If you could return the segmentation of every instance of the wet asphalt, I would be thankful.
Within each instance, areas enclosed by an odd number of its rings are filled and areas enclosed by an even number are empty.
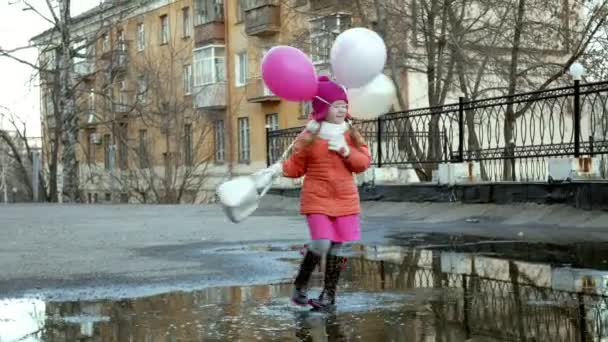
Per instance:
[[[261,211],[239,226],[228,223],[217,207],[175,206],[20,206],[0,209],[0,341],[17,340],[25,336],[32,341],[234,341],[357,341],[520,341],[590,341],[608,337],[608,312],[605,294],[608,287],[608,242],[588,238],[598,230],[590,230],[588,234],[543,226],[500,225],[488,218],[473,218],[457,222],[415,222],[402,217],[365,217],[363,225],[364,241],[344,249],[351,261],[341,283],[339,305],[334,312],[315,312],[289,304],[290,286],[307,234],[301,217]],[[318,272],[313,281],[313,294],[320,292],[322,275]]]

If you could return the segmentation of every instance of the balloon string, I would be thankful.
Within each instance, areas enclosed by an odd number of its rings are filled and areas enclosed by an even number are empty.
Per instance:
[[[286,160],[287,158],[287,157],[295,145],[296,141],[297,143],[297,138],[295,138],[283,153],[277,162],[281,162]]]
[[[282,162],[286,160],[288,155],[291,151],[296,142],[297,139],[293,141],[283,153],[277,162]]]
[[[323,102],[329,105],[330,105],[332,104],[328,102],[328,101],[324,99],[319,96],[315,96],[316,99],[318,99]]]

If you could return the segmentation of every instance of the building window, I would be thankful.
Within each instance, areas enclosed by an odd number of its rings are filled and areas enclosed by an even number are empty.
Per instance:
[[[237,23],[239,23],[243,21],[245,15],[244,10],[245,12],[245,6],[247,5],[245,2],[245,0],[237,0],[236,3],[236,13]]]
[[[118,155],[119,161],[119,166],[122,171],[128,168],[128,126],[126,123],[122,123],[119,127],[120,132],[119,137]]]
[[[94,89],[90,89],[88,98],[87,102],[88,102],[87,123],[87,124],[91,124],[95,123],[96,116],[95,109],[96,104],[94,103],[96,102],[95,97],[95,93]]]
[[[223,0],[195,0],[195,8],[196,12],[195,25],[199,25],[204,24],[215,21],[220,21],[224,19],[224,10]]]
[[[145,130],[139,130],[139,146],[138,150],[139,158],[139,165],[140,169],[145,169],[149,167],[148,153],[149,149],[148,144],[148,137],[147,130],[143,129]]]
[[[239,134],[239,163],[246,163],[250,162],[250,137],[249,118],[238,118]]]
[[[189,37],[191,36],[192,30],[192,21],[189,7],[187,7],[182,10],[182,33],[184,38]]]
[[[224,120],[219,120],[215,122],[215,158],[216,162],[224,162],[225,158],[224,141]]]
[[[236,55],[236,61],[235,65],[236,71],[236,77],[235,79],[237,87],[243,86],[247,84],[248,65],[247,52],[243,52]]]
[[[266,117],[266,127],[268,127],[270,131],[279,130],[278,115],[277,113],[273,113],[271,114],[267,114]]]
[[[189,96],[192,92],[192,81],[193,83],[192,76],[192,66],[188,64],[183,67],[183,80],[184,94]]]
[[[90,61],[94,63],[95,60],[97,55],[96,54],[96,44],[93,43],[95,42],[89,42],[88,45],[89,43],[87,50],[87,57],[88,57]]]
[[[79,41],[74,42],[74,49],[76,52],[75,56],[73,57],[73,61],[75,68],[77,72],[82,70],[83,69],[78,69],[78,65],[82,65],[82,64],[87,62],[89,59],[87,55],[88,48],[87,47],[87,43],[84,39]]]
[[[278,113],[266,114],[266,128],[270,131],[274,131],[279,129],[278,117]],[[268,146],[270,157],[269,155],[271,161],[275,161],[280,155],[279,146],[277,139],[273,139],[268,142],[269,146]]]
[[[42,56],[44,68],[46,70],[54,70],[56,69],[57,57],[57,50],[55,49],[51,49],[44,51]]]
[[[111,163],[111,138],[110,134],[105,134],[103,138],[104,154],[104,166],[106,170],[110,170],[111,168],[110,161]]]
[[[193,149],[192,128],[192,124],[188,124],[184,125],[184,156],[185,164],[188,166],[192,166],[193,160]]]
[[[127,82],[126,80],[123,80],[119,81],[119,96],[117,110],[119,112],[126,112],[128,109],[128,99]]]
[[[44,88],[43,93],[43,102],[45,115],[48,116],[54,115],[54,101],[53,96],[54,98],[54,93],[51,88]]]
[[[118,63],[121,67],[122,66],[126,63],[127,53],[127,46],[125,36],[125,34],[123,30],[119,30],[118,33],[118,48],[119,50]]]
[[[301,108],[300,115],[299,119],[308,119],[308,118],[312,112],[312,104],[310,101],[306,101],[301,103]]]
[[[143,23],[139,23],[137,26],[137,40],[136,38],[137,44],[137,50],[142,52],[145,48],[145,28]]]
[[[106,108],[107,111],[111,111],[113,107],[114,99],[113,90],[111,86],[109,85],[107,85],[104,90],[104,92]]]
[[[95,162],[95,140],[97,136],[96,133],[91,133],[88,135],[87,150],[87,164],[91,164]]]
[[[110,49],[110,38],[109,34],[105,33],[107,34],[103,34],[102,39],[102,51],[104,52],[108,52]]]
[[[194,80],[195,86],[199,86],[217,83],[225,81],[225,51],[224,46],[209,46],[194,50]]]
[[[349,15],[341,14],[332,15],[314,19],[310,21],[311,27],[311,58],[314,64],[325,64],[329,63],[330,50],[337,36],[342,32],[350,27],[351,23],[351,18]]]
[[[136,102],[139,104],[145,104],[146,102],[147,87],[147,83],[145,77],[141,75],[138,79],[137,83],[137,87]]]
[[[160,31],[160,40],[161,44],[168,44],[169,40],[170,33],[169,24],[169,19],[167,15],[164,15],[160,17],[161,30]]]
[[[267,86],[265,82],[261,82],[263,83],[263,91],[264,91],[263,95],[266,96],[275,96],[275,95]],[[263,50],[262,48],[262,57],[260,61],[260,66],[262,62],[264,57],[265,57],[269,50],[268,48],[264,48]]]
[[[89,91],[88,102],[88,108],[89,114],[94,113],[96,108],[95,92],[94,89],[90,89]]]

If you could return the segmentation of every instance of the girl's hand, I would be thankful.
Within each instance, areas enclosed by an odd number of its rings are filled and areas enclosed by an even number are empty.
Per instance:
[[[306,130],[314,134],[318,133],[319,130],[321,126],[318,122],[314,120],[310,120],[306,126]]]
[[[283,174],[283,170],[282,163],[278,162],[280,163],[276,163],[270,166],[269,168],[272,172],[274,177],[275,177],[279,176]]]
[[[350,149],[346,141],[344,135],[339,138],[333,139],[328,142],[328,149],[336,152],[344,158],[347,158],[350,154]]]

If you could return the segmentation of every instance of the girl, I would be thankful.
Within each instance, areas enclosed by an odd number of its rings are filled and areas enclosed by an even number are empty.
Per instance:
[[[338,255],[341,243],[360,240],[360,210],[359,195],[353,174],[365,171],[371,165],[371,158],[368,149],[359,133],[346,121],[349,117],[347,112],[348,104],[347,95],[343,87],[333,82],[327,76],[320,76],[318,92],[312,103],[313,107],[312,120],[305,131],[297,139],[292,156],[285,162],[271,166],[272,172],[291,178],[305,177],[301,193],[301,214],[306,216],[312,241],[304,257],[294,284],[292,301],[299,305],[311,305],[318,308],[324,308],[335,304],[336,290],[341,270],[347,259]],[[309,300],[307,296],[308,283],[315,266],[320,262],[323,255],[326,255],[326,263],[324,288],[319,298]]]

